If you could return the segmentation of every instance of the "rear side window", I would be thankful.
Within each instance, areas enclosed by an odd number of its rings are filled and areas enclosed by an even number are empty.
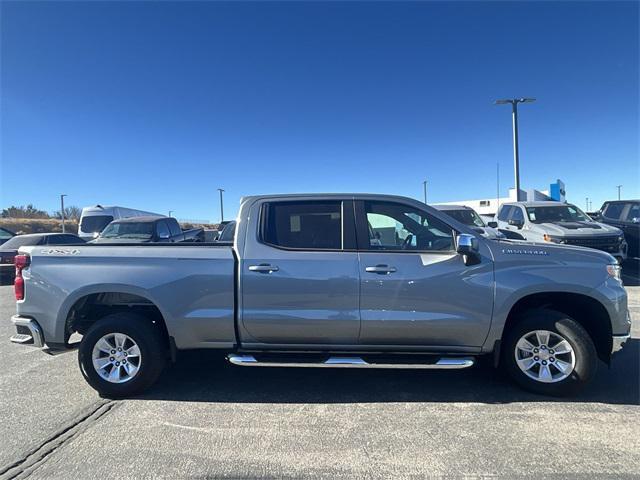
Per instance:
[[[263,209],[262,239],[265,243],[275,246],[285,248],[317,250],[337,250],[342,249],[342,210],[340,201],[333,202],[280,202],[267,204]]]
[[[500,210],[498,216],[498,220],[506,222],[509,216],[510,211],[514,207],[508,206],[502,206]]]
[[[80,231],[84,233],[89,233],[100,232],[114,219],[113,216],[107,215],[97,215],[95,216],[86,216],[81,219],[80,227]]]
[[[624,203],[611,203],[606,206],[603,212],[603,216],[610,219],[619,220],[624,209],[625,205]]]

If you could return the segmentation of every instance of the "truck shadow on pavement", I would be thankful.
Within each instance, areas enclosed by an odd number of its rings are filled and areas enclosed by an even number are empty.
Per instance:
[[[576,397],[557,398],[534,395],[520,389],[485,360],[466,370],[453,371],[401,370],[370,370],[242,367],[229,365],[220,353],[208,351],[181,352],[177,362],[168,369],[153,389],[137,399],[146,400],[240,403],[369,403],[392,402],[466,402],[496,404],[516,402],[572,402],[640,405],[640,339],[631,339],[622,351],[615,356],[611,368],[600,362],[596,379]]]

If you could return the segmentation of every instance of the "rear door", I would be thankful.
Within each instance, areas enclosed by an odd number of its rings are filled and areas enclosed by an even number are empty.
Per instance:
[[[323,345],[356,345],[360,327],[358,255],[356,251],[352,201],[338,200],[308,201],[303,200],[272,201],[254,206],[247,229],[247,237],[240,265],[242,305],[241,310],[241,337],[243,346],[257,345],[264,349],[270,346]]]
[[[483,344],[491,323],[493,291],[493,267],[487,251],[482,252],[481,262],[468,267],[455,251],[453,227],[433,214],[416,206],[396,202],[364,201],[356,203],[357,232],[360,255],[360,312],[362,325],[359,342],[364,345],[447,347],[478,347]]]

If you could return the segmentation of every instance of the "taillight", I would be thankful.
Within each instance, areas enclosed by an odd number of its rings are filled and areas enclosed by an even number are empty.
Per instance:
[[[16,255],[14,260],[15,270],[14,291],[16,300],[24,300],[25,294],[25,290],[24,279],[22,275],[23,269],[29,266],[30,262],[30,256],[21,254],[20,255]]]

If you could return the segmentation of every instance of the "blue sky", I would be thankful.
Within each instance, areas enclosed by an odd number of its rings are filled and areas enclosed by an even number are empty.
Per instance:
[[[595,207],[616,195],[616,185],[623,184],[623,197],[640,197],[638,129],[638,3],[595,2],[295,3],[1,2],[1,206],[32,203],[49,211],[58,207],[58,194],[67,193],[67,205],[117,204],[164,213],[172,209],[179,218],[219,219],[218,187],[225,188],[226,217],[235,214],[241,195],[283,192],[347,191],[393,193],[422,198],[422,180],[429,179],[429,202],[492,197],[496,191],[496,164],[500,164],[502,193],[513,184],[510,108],[491,105],[495,98],[532,95],[538,102],[520,107],[522,188],[545,188],[558,177],[566,183],[568,199],[583,207],[588,196]]]

